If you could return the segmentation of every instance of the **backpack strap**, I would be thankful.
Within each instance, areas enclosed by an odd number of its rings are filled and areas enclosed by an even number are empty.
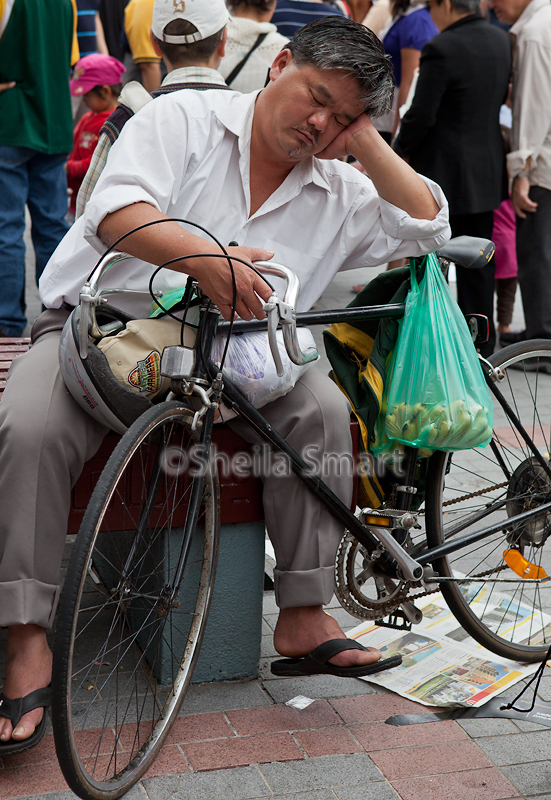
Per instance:
[[[241,71],[245,65],[247,61],[252,54],[262,43],[266,37],[267,37],[268,33],[263,33],[259,35],[251,48],[241,61],[240,61],[232,71],[226,78],[226,84],[230,87],[232,83]]]
[[[152,96],[156,97],[161,95],[170,93],[177,90],[186,89],[202,90],[217,89],[227,90],[231,88],[227,85],[223,84],[200,82],[183,82],[170,84],[165,86],[161,86],[157,89],[153,91]]]

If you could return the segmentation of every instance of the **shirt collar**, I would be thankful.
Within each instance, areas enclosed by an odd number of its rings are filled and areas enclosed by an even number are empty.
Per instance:
[[[217,85],[225,85],[224,79],[218,71],[207,67],[197,66],[190,66],[188,67],[178,68],[168,73],[162,82],[162,86],[170,85],[176,83],[196,82],[203,83],[211,83]]]
[[[256,99],[261,89],[257,91],[237,96],[227,107],[216,113],[217,118],[229,131],[238,137],[238,144],[240,155],[245,156],[248,163],[250,155],[250,143],[255,104]],[[313,183],[329,192],[330,186],[323,170],[321,161],[313,157],[309,157],[297,163],[290,174],[302,185]]]
[[[518,19],[510,29],[509,33],[516,36],[534,15],[540,9],[549,5],[549,0],[532,0],[526,7]]]

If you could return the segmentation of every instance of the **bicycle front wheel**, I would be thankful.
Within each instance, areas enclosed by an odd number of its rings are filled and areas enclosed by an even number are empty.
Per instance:
[[[544,510],[527,519],[514,522],[512,518],[551,502],[551,479],[549,470],[551,429],[551,341],[533,340],[505,348],[489,359],[505,376],[496,385],[534,444],[541,460],[532,451],[500,404],[494,401],[494,427],[492,443],[487,447],[452,454],[437,452],[431,459],[426,498],[426,527],[429,546],[434,547],[477,530],[494,529],[477,542],[435,562],[433,567],[447,580],[441,583],[442,594],[460,625],[451,635],[459,641],[469,634],[478,642],[498,655],[518,661],[535,662],[543,658],[551,642],[551,583],[544,580],[551,572],[551,509]]]
[[[87,800],[104,800],[121,796],[145,773],[160,749],[181,706],[198,655],[210,603],[217,555],[219,526],[219,489],[212,461],[194,458],[194,446],[199,445],[199,434],[191,429],[192,414],[181,402],[166,402],[149,410],[133,424],[116,447],[96,485],[77,538],[61,598],[54,654],[53,684],[57,687],[52,708],[56,748],[62,772],[74,793]],[[193,492],[199,499],[194,513],[189,500]],[[181,583],[174,578],[180,565]],[[189,528],[187,549],[183,542]]]

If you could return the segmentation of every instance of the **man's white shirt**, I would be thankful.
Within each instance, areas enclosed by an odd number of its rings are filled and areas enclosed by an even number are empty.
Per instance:
[[[551,190],[551,5],[549,0],[531,0],[509,32],[517,39],[513,67],[513,92],[511,150],[507,157],[511,179],[525,169],[526,160],[531,156],[530,184]]]
[[[246,95],[214,89],[203,91],[184,90],[155,99],[129,120],[109,154],[108,161],[82,217],[78,219],[54,253],[40,279],[40,295],[46,307],[59,307],[63,301],[76,306],[82,286],[106,247],[97,235],[97,228],[106,215],[137,202],[146,202],[170,217],[189,220],[211,231],[224,246],[235,240],[240,245],[275,250],[274,261],[295,270],[302,284],[297,309],[305,312],[319,298],[338,270],[379,265],[391,259],[420,255],[442,247],[449,237],[448,206],[440,187],[424,178],[440,209],[434,220],[419,220],[380,198],[370,180],[346,163],[308,158],[298,163],[275,192],[250,217],[250,140],[256,93]],[[147,316],[150,302],[145,295],[154,266],[134,257],[112,267],[101,284],[103,288],[114,287],[144,291],[144,301],[116,302],[137,315]],[[185,276],[165,268],[156,278],[154,288],[164,290],[184,285]],[[215,252],[206,235],[187,223],[183,227],[206,239],[204,253]]]

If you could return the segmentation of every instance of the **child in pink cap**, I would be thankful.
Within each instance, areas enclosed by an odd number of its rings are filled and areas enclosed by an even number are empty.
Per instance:
[[[80,186],[88,168],[103,124],[117,106],[117,99],[121,89],[121,76],[125,69],[124,65],[112,56],[96,53],[84,57],[77,62],[70,85],[71,95],[81,97],[90,110],[81,119],[74,129],[73,149],[68,158],[66,168],[68,186],[71,191],[69,213],[74,218],[76,207],[76,200]]]

